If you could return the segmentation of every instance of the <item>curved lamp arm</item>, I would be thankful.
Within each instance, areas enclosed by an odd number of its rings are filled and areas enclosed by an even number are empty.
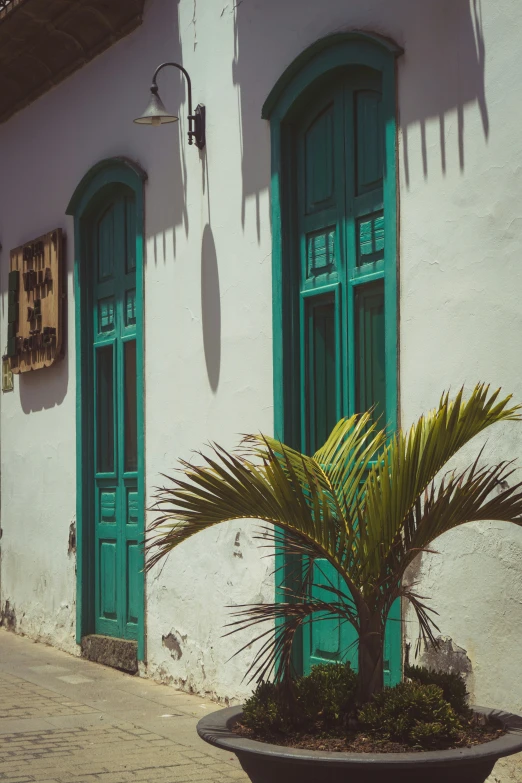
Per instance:
[[[153,76],[151,88],[151,92],[158,94],[157,76],[162,69],[168,66],[172,66],[180,70],[184,75],[186,79],[188,88],[188,116],[189,120],[193,120],[192,111],[192,93],[190,76],[184,67],[177,63],[173,62],[166,62],[159,65],[156,69]],[[189,143],[191,144],[193,140],[189,139]]]
[[[188,138],[189,145],[195,144],[201,150],[205,145],[205,108],[202,104],[198,104],[194,113],[192,109],[192,89],[190,76],[184,67],[177,63],[173,62],[166,62],[159,65],[154,72],[150,90],[154,96],[158,96],[158,91],[157,78],[160,71],[167,66],[171,66],[176,68],[186,77],[188,92],[188,119],[189,123]]]

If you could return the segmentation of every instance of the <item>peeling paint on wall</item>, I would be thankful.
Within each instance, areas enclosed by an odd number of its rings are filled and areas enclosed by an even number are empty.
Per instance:
[[[475,680],[472,661],[466,649],[455,643],[453,639],[448,636],[437,636],[437,647],[426,645],[420,652],[416,660],[408,661],[414,664],[424,666],[439,672],[455,674],[460,674],[464,679],[469,696],[470,703],[475,703]],[[409,658],[409,652],[410,644],[406,643],[407,661]]]
[[[185,643],[187,638],[186,636],[179,637],[174,633],[171,632],[165,636],[162,636],[162,644],[170,651],[171,657],[175,660],[179,660],[183,654],[181,646],[181,642]]]
[[[449,637],[437,637],[438,647],[428,646],[421,655],[421,664],[439,672],[454,673],[458,673],[467,676],[472,674],[472,664],[466,650],[458,645]]]
[[[70,556],[76,554],[76,521],[74,520],[70,523],[69,530],[68,547],[67,554]]]
[[[241,548],[241,543],[240,539],[241,535],[241,531],[238,531],[235,538],[234,545],[235,548],[233,552],[234,557],[241,558],[242,560],[243,556],[240,546]]]
[[[3,608],[0,613],[0,625],[8,630],[16,631],[17,621],[14,606],[12,608],[8,599],[6,601]]]

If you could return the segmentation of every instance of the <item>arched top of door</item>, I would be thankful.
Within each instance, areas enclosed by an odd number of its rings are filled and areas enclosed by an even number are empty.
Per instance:
[[[377,34],[361,31],[348,31],[327,36],[317,41],[300,54],[285,70],[270,92],[262,108],[262,118],[282,122],[293,108],[297,100],[311,84],[330,72],[351,66],[365,66],[381,72],[383,76],[391,71],[393,79],[395,61],[403,52],[402,48],[394,42]]]
[[[75,189],[66,209],[66,215],[73,215],[76,219],[81,218],[99,192],[109,186],[120,185],[126,186],[135,192],[137,200],[141,201],[143,184],[147,178],[146,172],[135,162],[125,157],[114,157],[100,161],[89,169]]]

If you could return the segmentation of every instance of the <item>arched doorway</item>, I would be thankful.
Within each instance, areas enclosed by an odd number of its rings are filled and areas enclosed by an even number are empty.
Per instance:
[[[304,452],[314,453],[340,418],[375,407],[376,414],[392,433],[396,429],[398,409],[396,142],[395,60],[401,50],[390,42],[365,32],[334,34],[315,43],[291,64],[275,85],[263,108],[263,116],[271,122],[272,174],[274,389],[275,432],[284,442]],[[296,646],[295,668],[306,673],[316,663],[347,660],[357,667],[357,634],[344,620],[312,616]],[[282,587],[296,582],[311,564],[314,597],[325,599],[318,584],[341,588],[338,574],[325,559],[310,562],[294,555],[279,559],[277,574],[283,574]],[[396,602],[388,616],[385,643],[385,683],[391,685],[401,678],[400,602]]]
[[[144,519],[143,386],[143,319],[142,315],[143,241],[143,172],[127,160],[113,159],[98,164],[85,176],[75,192],[67,210],[75,219],[75,263],[77,410],[77,641],[92,633],[137,643],[137,659],[144,658],[144,583],[142,546]]]

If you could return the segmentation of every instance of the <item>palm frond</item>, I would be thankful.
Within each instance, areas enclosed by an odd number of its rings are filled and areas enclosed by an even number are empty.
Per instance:
[[[314,457],[310,457],[285,445],[280,441],[264,435],[245,435],[240,446],[247,459],[252,458],[268,466],[271,461],[277,461],[278,469],[292,482],[297,479],[309,504],[313,509],[315,488],[319,489],[329,506],[333,519],[341,523],[344,519],[344,511],[322,465]]]
[[[364,521],[368,537],[368,550],[365,564],[367,571],[376,577],[407,521],[410,513],[433,481],[451,458],[470,440],[492,424],[509,420],[520,420],[521,405],[509,407],[510,397],[499,400],[500,390],[490,393],[489,386],[478,384],[467,401],[463,401],[463,389],[459,391],[455,399],[451,402],[447,393],[442,396],[438,409],[419,419],[411,428],[408,433],[398,432],[385,449],[382,458],[372,467],[364,486],[366,500],[364,508]]]
[[[340,550],[345,550],[347,537],[343,522],[335,511],[337,507],[320,466],[311,458],[301,455],[297,462],[282,443],[277,456],[267,438],[263,463],[255,463],[244,456],[237,456],[217,446],[213,447],[212,456],[202,454],[203,466],[196,466],[182,460],[183,478],[170,478],[170,485],[158,489],[154,509],[160,513],[148,529],[146,545],[147,569],[151,568],[177,545],[193,535],[212,526],[234,519],[264,521],[287,531],[318,555],[325,557],[337,566]]]
[[[426,549],[441,535],[463,524],[487,520],[510,522],[522,526],[522,481],[510,486],[506,483],[513,473],[512,463],[503,462],[491,467],[479,467],[478,458],[471,466],[457,475],[453,475],[447,480],[443,479],[438,487],[433,482],[422,503],[417,504],[402,537],[403,560],[401,565],[406,568],[413,557],[408,555],[418,549]]]
[[[439,615],[433,608],[427,606],[425,602],[426,598],[415,593],[411,588],[404,586],[398,592],[398,596],[407,600],[412,606],[416,614],[419,626],[419,630],[416,647],[416,654],[418,654],[422,643],[426,646],[430,645],[434,647],[439,646],[434,631],[440,632],[440,628],[436,623],[431,615]]]
[[[386,431],[377,429],[377,425],[372,420],[373,410],[340,420],[333,430],[325,444],[314,454],[314,460],[320,464],[329,481],[333,491],[342,502],[344,515],[350,520],[356,520],[358,507],[364,504],[364,481],[370,465],[380,454],[386,442]]]
[[[342,622],[348,622],[357,625],[357,615],[344,600],[330,602],[314,599],[308,594],[297,600],[267,604],[256,604],[234,607],[233,617],[238,618],[224,626],[230,629],[225,636],[259,627],[268,623],[268,628],[259,632],[235,652],[234,657],[255,644],[262,642],[245,674],[248,682],[264,680],[273,676],[276,681],[282,681],[290,676],[292,665],[292,651],[293,641],[298,630],[313,619],[314,624],[335,618]]]

